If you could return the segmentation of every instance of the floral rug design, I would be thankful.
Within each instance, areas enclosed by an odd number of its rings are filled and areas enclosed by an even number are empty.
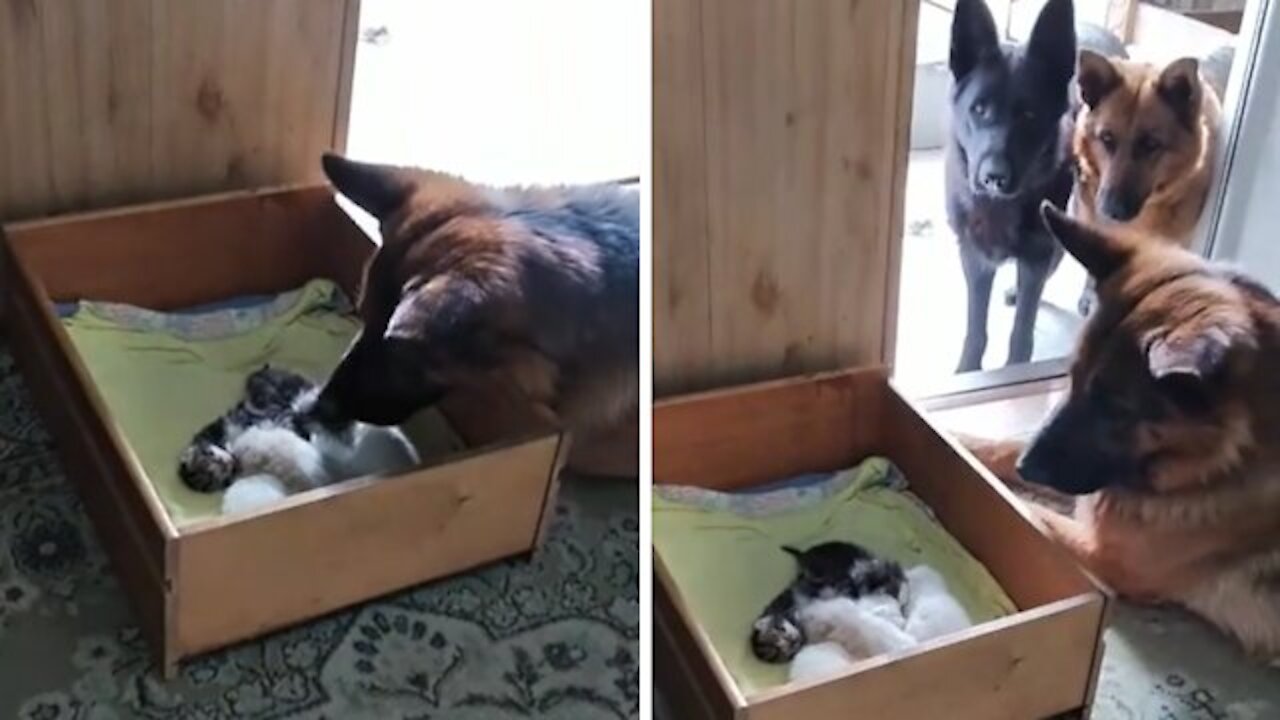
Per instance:
[[[506,718],[625,719],[638,715],[638,495],[635,483],[566,478],[548,542],[533,559],[502,563],[455,579],[419,587],[256,641],[185,663],[175,681],[165,682],[155,673],[126,601],[71,486],[66,481],[10,356],[0,349],[0,717],[25,720],[252,719],[502,720]]]

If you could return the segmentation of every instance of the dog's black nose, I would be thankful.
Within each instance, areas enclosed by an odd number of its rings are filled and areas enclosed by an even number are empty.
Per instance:
[[[1008,192],[1010,183],[1009,175],[997,172],[988,172],[983,175],[982,181],[984,186],[990,190],[1002,193]]]
[[[1013,174],[1008,162],[1001,158],[995,157],[989,157],[983,161],[979,167],[979,181],[983,189],[989,192],[999,194],[1007,194],[1013,190]]]
[[[1033,458],[1029,463],[1027,455],[1025,453],[1016,460],[1015,470],[1020,478],[1029,482],[1038,483],[1044,478],[1043,467]]]
[[[1119,192],[1104,192],[1102,199],[1101,208],[1103,215],[1109,219],[1118,222],[1127,222],[1136,217],[1140,212],[1143,202],[1129,193]]]

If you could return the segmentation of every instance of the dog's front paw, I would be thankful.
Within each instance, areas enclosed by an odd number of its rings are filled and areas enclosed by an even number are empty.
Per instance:
[[[805,636],[799,627],[789,619],[780,615],[764,615],[755,621],[752,628],[751,644],[754,655],[763,662],[778,664],[788,662],[798,653],[805,643]]]
[[[1092,313],[1097,301],[1096,294],[1092,289],[1085,289],[1082,293],[1078,301],[1077,307],[1079,314],[1083,317],[1087,317]]]
[[[190,489],[206,493],[225,490],[232,482],[238,471],[238,464],[234,456],[224,448],[205,442],[197,442],[187,447],[180,456],[178,467],[179,476]]]

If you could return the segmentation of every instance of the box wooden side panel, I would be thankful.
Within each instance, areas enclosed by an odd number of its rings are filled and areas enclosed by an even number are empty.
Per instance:
[[[779,688],[749,699],[749,720],[792,720],[812,718],[892,718],[896,720],[1023,720],[1046,717],[1084,707],[1090,681],[1095,637],[1102,618],[1102,599],[1094,596],[1082,596],[979,627],[941,646],[926,645],[899,659],[871,660],[850,674],[825,682]]]
[[[319,153],[342,143],[351,77],[349,69],[355,50],[357,0],[225,0],[217,2],[39,0],[9,3],[0,20],[0,156],[0,218],[13,219],[232,189],[320,179]]]
[[[803,472],[833,470],[851,465],[875,450],[882,405],[888,389],[885,370],[867,369],[789,379],[676,398],[655,405],[653,423],[654,483],[685,484],[721,489],[736,488],[777,479]]]
[[[691,629],[697,623],[679,608],[678,592],[655,549],[653,553],[654,576],[653,589],[653,606],[654,676],[676,720],[733,720],[737,708],[711,666],[707,651],[694,638]]]
[[[216,522],[190,528],[178,539],[176,588],[176,645],[182,657],[262,634],[395,590],[533,549],[551,469],[555,461],[559,438],[551,436],[495,451],[480,451],[456,461],[393,478],[367,478],[320,489],[289,499],[285,507],[239,520]]]
[[[3,324],[13,352],[42,417],[55,438],[64,472],[76,486],[85,509],[135,611],[135,619],[158,657],[164,657],[167,615],[165,569],[166,531],[137,491],[138,480],[133,478],[88,395],[86,381],[69,359],[67,347],[37,286],[12,253],[12,248],[0,232],[0,293],[5,311]]]
[[[1096,589],[1065,551],[1040,533],[1020,509],[1021,503],[988,472],[948,439],[896,392],[890,392],[882,421],[884,452],[897,463],[915,490],[933,509],[942,523],[998,580],[1018,606],[1027,609],[1084,593],[1096,593]]]
[[[69,217],[56,220],[11,225],[7,229],[23,259],[53,300],[90,299],[123,302],[162,310],[214,301],[241,294],[277,292],[297,287],[311,278],[344,271],[350,274],[333,278],[347,284],[358,276],[363,257],[355,240],[359,231],[336,205],[329,190],[322,186],[308,188],[228,194]],[[329,261],[338,253],[355,268],[346,271],[346,264]]]
[[[680,649],[688,644],[679,639],[683,631],[668,613],[661,611],[655,587],[655,608],[652,626],[654,654],[653,674],[656,690],[660,693],[674,720],[732,720],[734,716],[731,708],[706,685],[694,680],[700,675],[694,668],[701,658]]]

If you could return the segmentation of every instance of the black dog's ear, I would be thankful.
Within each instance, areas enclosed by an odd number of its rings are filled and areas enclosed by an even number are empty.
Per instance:
[[[999,37],[994,19],[983,0],[958,0],[956,4],[951,31],[950,68],[954,79],[958,81],[969,74],[981,61],[1000,50]]]
[[[325,153],[322,157],[322,167],[329,180],[338,191],[377,218],[382,219],[402,205],[413,192],[415,185],[409,170],[392,166],[358,162],[332,153]]]
[[[1173,111],[1180,121],[1188,128],[1193,128],[1202,102],[1202,90],[1199,74],[1199,64],[1197,59],[1188,57],[1176,60],[1168,65],[1161,73],[1157,82],[1157,94]]]
[[[1041,214],[1050,233],[1063,245],[1064,249],[1076,259],[1095,280],[1101,281],[1123,265],[1129,254],[1109,235],[1104,231],[1084,224],[1070,217],[1046,200],[1041,204]]]
[[[1098,53],[1083,48],[1079,54],[1076,76],[1082,102],[1090,108],[1095,108],[1108,95],[1120,85],[1121,79],[1115,67],[1109,59]]]
[[[1072,0],[1049,0],[1040,11],[1028,42],[1026,56],[1039,70],[1042,76],[1055,88],[1059,87],[1066,88],[1075,73],[1077,47],[1073,4]]]

